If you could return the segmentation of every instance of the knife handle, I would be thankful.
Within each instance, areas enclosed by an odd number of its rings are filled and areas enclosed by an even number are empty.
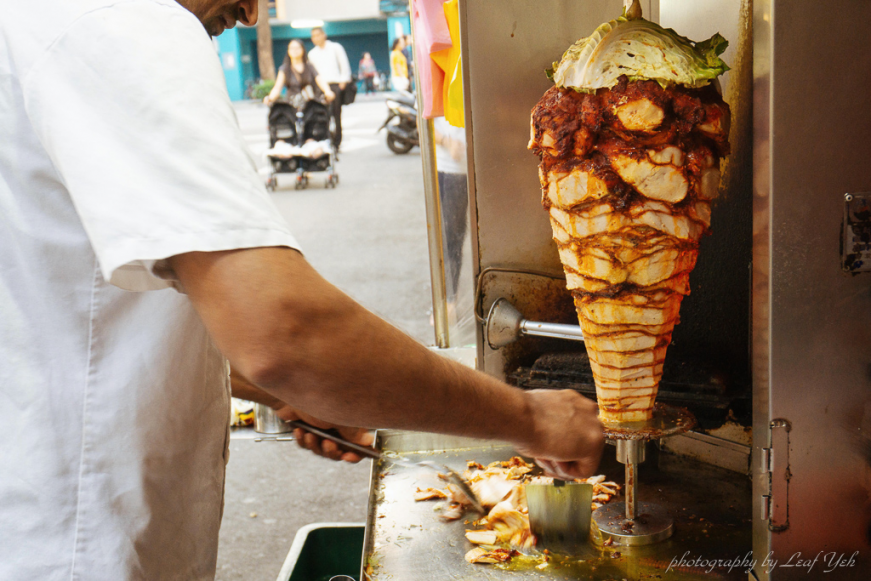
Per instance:
[[[344,438],[335,430],[325,430],[317,428],[301,420],[294,420],[285,422],[290,426],[304,430],[324,439],[329,440],[363,456],[376,459],[381,459],[381,453],[374,449],[356,444],[349,441]]]

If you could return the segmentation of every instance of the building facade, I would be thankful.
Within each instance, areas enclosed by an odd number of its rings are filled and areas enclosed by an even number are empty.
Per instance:
[[[354,74],[363,52],[370,52],[379,71],[389,71],[389,49],[396,35],[410,33],[410,25],[407,13],[382,12],[382,0],[321,0],[314,2],[307,0],[276,0],[270,19],[273,42],[273,57],[277,67],[283,61],[288,45],[293,38],[303,39],[308,49],[312,47],[310,36],[312,27],[321,25],[330,39],[341,44],[346,49]],[[224,71],[229,95],[233,101],[248,98],[249,89],[261,79],[257,54],[257,35],[255,27],[238,26],[218,36],[216,42]]]

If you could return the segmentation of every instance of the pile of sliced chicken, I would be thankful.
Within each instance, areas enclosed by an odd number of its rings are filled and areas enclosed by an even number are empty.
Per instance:
[[[522,552],[527,552],[535,546],[536,540],[530,529],[525,489],[527,483],[541,484],[553,482],[551,478],[530,475],[534,467],[517,456],[507,461],[490,463],[487,467],[472,461],[462,475],[489,514],[470,524],[477,528],[466,531],[466,538],[476,546],[466,554],[466,560],[471,563],[504,563]],[[433,488],[417,489],[414,500],[444,500],[448,505],[441,507],[441,518],[447,521],[462,518],[470,504],[461,491],[451,484],[447,484],[443,489]],[[603,474],[578,481],[593,484],[593,509],[598,508],[618,494],[620,486],[613,482],[606,482]]]
[[[666,88],[650,80],[628,81],[624,75],[614,88],[585,92],[555,86],[547,91],[533,110],[530,149],[539,155],[543,205],[549,214],[554,236],[583,331],[595,381],[601,420],[611,423],[650,419],[666,353],[683,297],[690,292],[689,275],[696,263],[699,239],[710,227],[712,199],[717,195],[720,179],[719,160],[728,153],[729,109],[713,84],[697,90],[674,85]]]

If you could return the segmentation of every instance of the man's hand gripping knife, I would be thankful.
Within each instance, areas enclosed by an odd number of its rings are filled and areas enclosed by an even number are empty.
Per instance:
[[[507,385],[491,377],[440,357],[353,301],[319,275],[296,250],[285,248],[259,248],[234,251],[184,254],[172,258],[170,264],[217,345],[240,375],[288,406],[287,419],[298,417],[320,427],[343,426],[377,427],[423,431],[505,441],[514,445],[521,453],[535,458],[550,475],[566,479],[591,476],[598,466],[604,441],[595,403],[572,391],[522,390]]]
[[[373,431],[362,428],[353,428],[327,423],[295,409],[261,389],[242,376],[236,371],[232,369],[231,374],[232,395],[236,397],[269,406],[274,409],[278,417],[286,421],[302,420],[312,426],[327,430],[335,429],[344,439],[363,446],[371,447],[374,441]],[[334,460],[339,460],[351,463],[358,463],[364,457],[354,452],[345,450],[335,443],[315,435],[300,428],[295,428],[293,434],[299,446],[321,456]]]

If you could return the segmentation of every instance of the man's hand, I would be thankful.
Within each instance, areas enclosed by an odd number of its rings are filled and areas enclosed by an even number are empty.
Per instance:
[[[343,82],[338,84],[340,89],[340,90],[344,90],[348,84],[349,83]]]
[[[324,93],[326,99],[328,103],[330,103],[334,101],[336,97],[335,93],[331,91],[327,91]]]
[[[598,467],[605,441],[601,424],[597,417],[597,406],[593,401],[571,390],[534,390],[527,392],[535,422],[535,429],[529,436],[529,444],[518,444],[518,451],[525,455],[532,456],[548,475],[567,480],[592,476]]]
[[[363,446],[371,447],[374,442],[374,433],[362,428],[355,428],[340,426],[322,421],[309,415],[285,405],[276,409],[276,415],[283,420],[288,421],[301,420],[315,427],[325,430],[336,429],[342,437],[351,442]],[[336,443],[319,437],[298,427],[293,433],[300,447],[311,451],[318,455],[334,460],[352,463],[357,463],[364,458],[356,452],[344,450]]]
[[[275,410],[277,416],[285,421],[302,420],[313,426],[326,430],[331,429],[337,429],[341,436],[354,443],[365,446],[371,446],[375,438],[371,431],[360,428],[350,428],[327,423],[297,410],[259,388],[233,369],[231,373],[232,396],[268,406]],[[300,446],[322,456],[335,460],[340,460],[352,463],[358,463],[362,458],[359,454],[343,450],[333,442],[319,438],[313,434],[304,431],[300,429],[295,429],[294,434]]]

